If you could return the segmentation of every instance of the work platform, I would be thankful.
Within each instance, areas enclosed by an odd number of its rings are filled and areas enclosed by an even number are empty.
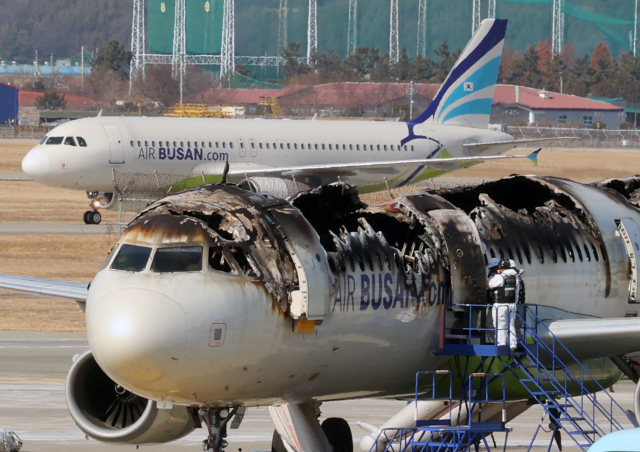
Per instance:
[[[442,316],[440,354],[450,356],[455,362],[455,369],[420,372],[416,375],[415,392],[415,424],[411,427],[382,430],[370,452],[461,452],[496,449],[495,434],[504,434],[502,449],[506,450],[510,429],[506,425],[508,419],[508,400],[525,399],[542,407],[551,431],[548,450],[552,448],[554,441],[560,446],[560,431],[564,431],[584,452],[599,438],[611,432],[623,429],[622,421],[633,425],[636,421],[612,397],[609,393],[557,338],[541,318],[538,305],[521,305],[508,316],[515,316],[517,347],[514,351],[506,345],[496,345],[499,331],[487,317],[493,307],[478,305],[449,306],[455,314],[455,321],[446,324],[444,312]],[[437,402],[452,407],[447,415],[429,419],[419,419],[419,403]],[[539,422],[529,446],[530,451],[544,423],[544,418]],[[513,332],[506,330],[507,344]],[[497,367],[499,372],[487,372]]]

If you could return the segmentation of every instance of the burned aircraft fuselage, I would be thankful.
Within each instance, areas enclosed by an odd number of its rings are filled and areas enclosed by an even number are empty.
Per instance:
[[[441,317],[449,304],[486,303],[486,261],[492,257],[511,258],[524,270],[527,302],[548,306],[547,318],[584,316],[617,317],[636,315],[633,249],[640,240],[640,215],[622,196],[608,189],[553,178],[513,177],[487,184],[406,196],[374,208],[362,204],[353,188],[332,185],[297,195],[290,202],[230,186],[207,186],[170,196],[144,209],[132,222],[91,286],[87,307],[87,331],[92,351],[100,367],[115,381],[135,393],[154,400],[190,405],[265,405],[296,401],[411,394],[415,372],[441,366],[449,357],[431,355],[439,346]]]

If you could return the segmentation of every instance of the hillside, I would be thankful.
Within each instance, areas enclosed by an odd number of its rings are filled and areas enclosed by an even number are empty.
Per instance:
[[[129,46],[132,0],[15,0],[0,3],[0,59],[32,62],[37,48],[41,61],[48,58],[52,52],[56,58],[77,54],[82,43],[91,51],[115,38]],[[590,53],[598,42],[604,41],[616,56],[629,49],[628,34],[632,27],[634,1],[628,0],[566,0],[566,41],[572,42],[578,56]],[[279,0],[236,0],[236,48],[238,54],[251,55],[276,54]],[[551,0],[498,0],[497,9],[498,17],[510,19],[507,42],[520,51],[551,34]],[[428,0],[428,23],[427,40],[429,48],[436,49],[445,40],[454,48],[463,47],[470,37],[471,0]],[[346,52],[347,0],[319,0],[319,50],[322,54],[334,48],[342,58]],[[388,48],[389,22],[389,0],[360,0],[359,5],[358,44],[379,47],[384,53]],[[416,48],[418,0],[400,0],[400,43],[414,55]],[[307,0],[289,0],[289,39],[302,43],[306,47]],[[483,0],[482,13],[486,16],[487,0]]]

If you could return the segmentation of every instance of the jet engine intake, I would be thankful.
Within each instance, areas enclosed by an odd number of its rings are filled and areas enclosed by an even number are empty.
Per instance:
[[[87,350],[76,359],[69,372],[66,387],[67,404],[73,420],[84,433],[96,440],[109,443],[138,445],[164,443],[176,440],[185,436],[194,430],[195,426],[188,406],[175,406],[171,409],[158,409],[155,401],[149,400],[132,393],[114,382],[103,372],[92,355],[91,350]]]

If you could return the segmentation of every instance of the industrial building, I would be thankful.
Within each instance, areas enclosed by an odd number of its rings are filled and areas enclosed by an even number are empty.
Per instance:
[[[617,129],[620,123],[626,121],[626,115],[625,108],[611,103],[570,95],[555,93],[537,89],[510,85],[496,86],[491,117],[491,123],[512,124],[518,121],[523,121],[529,124],[538,124],[544,121],[553,124],[578,124],[582,127],[590,127],[597,121],[604,122],[608,128]]]
[[[13,126],[17,124],[18,112],[18,97],[19,89],[10,85],[0,83],[0,126]]]

